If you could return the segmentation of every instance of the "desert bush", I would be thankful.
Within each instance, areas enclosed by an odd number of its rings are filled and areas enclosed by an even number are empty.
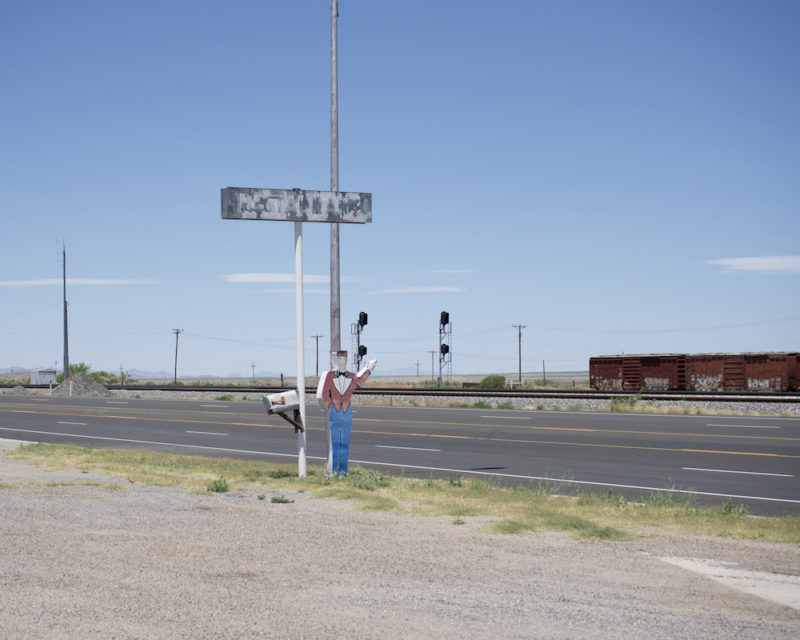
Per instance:
[[[479,383],[478,387],[482,389],[501,389],[505,387],[506,383],[505,376],[501,375],[490,375],[483,378]]]

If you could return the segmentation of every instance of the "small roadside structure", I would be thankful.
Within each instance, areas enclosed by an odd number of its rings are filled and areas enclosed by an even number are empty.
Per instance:
[[[32,370],[30,373],[30,384],[35,385],[43,385],[50,384],[55,385],[57,382],[57,373],[55,369],[41,369],[39,370]]]

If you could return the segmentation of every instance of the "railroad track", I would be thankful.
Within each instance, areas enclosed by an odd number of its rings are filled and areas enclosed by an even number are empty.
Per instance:
[[[735,391],[719,392],[661,391],[641,392],[625,390],[613,391],[587,390],[578,390],[480,389],[476,388],[456,389],[451,388],[437,389],[422,389],[370,386],[357,389],[355,393],[361,395],[438,397],[467,397],[569,399],[610,399],[636,396],[642,400],[658,400],[715,402],[786,403],[800,403],[800,392],[753,392]],[[105,385],[108,390],[183,392],[208,392],[228,394],[239,392],[261,393],[276,392],[293,388],[289,386],[235,386],[147,385]],[[48,385],[23,385],[27,389],[49,389]],[[12,388],[19,385],[1,384],[0,388]]]

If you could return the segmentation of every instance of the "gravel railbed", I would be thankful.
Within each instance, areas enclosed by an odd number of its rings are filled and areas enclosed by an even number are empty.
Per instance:
[[[559,533],[498,535],[479,532],[483,519],[465,517],[466,524],[457,526],[450,517],[423,517],[356,511],[349,502],[284,493],[294,503],[276,505],[252,492],[198,495],[180,489],[149,487],[91,472],[47,472],[0,454],[0,626],[2,638],[194,638],[538,638],[559,639],[572,638],[760,638],[771,640],[800,637],[800,611],[739,591],[658,559],[664,557],[712,559],[758,571],[800,575],[800,551],[796,546],[655,531],[627,542],[582,542]],[[43,486],[53,482],[70,483],[102,482],[118,485],[119,490],[90,486]]]
[[[482,401],[489,406],[510,405],[517,410],[555,410],[608,411],[610,403],[608,399],[508,398],[487,397],[482,395],[451,397],[428,397],[396,395],[357,395],[353,395],[353,404],[360,405],[425,406],[438,406],[443,407],[474,404]],[[691,408],[708,411],[739,413],[743,415],[759,413],[765,415],[800,417],[800,405],[788,403],[759,403],[744,401],[705,402],[697,400],[680,401],[680,399],[659,401],[639,401],[637,407],[652,407],[656,412]],[[114,389],[105,393],[86,391],[83,396],[109,397],[212,401],[223,398],[228,401],[261,401],[262,392],[224,391],[218,392],[138,390]],[[49,391],[26,389],[22,386],[0,392],[18,395],[49,395]],[[307,393],[306,400],[308,405],[316,405],[316,400],[313,393]],[[65,395],[62,389],[58,395]]]

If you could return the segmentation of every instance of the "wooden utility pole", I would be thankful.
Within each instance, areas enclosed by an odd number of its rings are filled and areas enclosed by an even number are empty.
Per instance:
[[[310,337],[315,338],[316,344],[316,365],[315,374],[318,379],[319,377],[319,339],[323,337],[323,335],[314,335]]]
[[[527,327],[527,325],[513,325],[511,326],[518,329],[518,382],[520,383],[522,382],[521,365],[521,341],[522,329]]]
[[[174,383],[177,384],[177,370],[178,348],[178,342],[179,334],[184,331],[181,329],[172,329],[176,336],[175,358],[174,379]]]

